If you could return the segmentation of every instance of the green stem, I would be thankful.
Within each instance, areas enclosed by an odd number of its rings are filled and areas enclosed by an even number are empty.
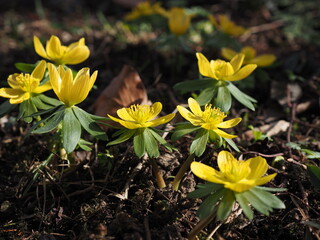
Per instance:
[[[193,228],[189,234],[187,239],[189,240],[193,240],[196,239],[197,236],[202,230],[204,228],[215,218],[216,214],[216,208],[215,208],[210,215],[203,219]]]
[[[171,184],[173,189],[177,191],[179,187],[181,181],[185,173],[189,168],[194,159],[195,155],[194,154],[190,154],[186,160],[180,168],[173,181]]]
[[[165,186],[166,188],[166,184],[158,167],[156,162],[153,158],[149,158],[150,162],[151,163],[153,172],[156,177],[157,184],[160,189],[164,188]]]

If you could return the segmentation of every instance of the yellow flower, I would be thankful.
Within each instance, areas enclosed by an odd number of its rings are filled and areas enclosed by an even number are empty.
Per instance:
[[[179,36],[179,35],[183,35],[188,29],[189,28],[192,16],[192,15],[186,13],[185,9],[181,8],[173,7],[175,8],[171,8],[169,11],[165,11],[160,13],[161,14],[167,18],[168,18],[168,22],[169,28],[171,32],[172,33]]]
[[[86,98],[94,83],[96,79],[98,72],[96,71],[90,76],[90,68],[83,68],[77,73],[75,77],[73,77],[72,70],[61,65],[57,68],[52,64],[48,62],[48,67],[51,85],[55,93],[58,97],[60,101],[62,101],[65,105],[69,107],[82,102]]]
[[[210,22],[219,30],[229,35],[234,36],[239,36],[243,34],[247,31],[247,29],[241,26],[236,25],[233,21],[230,20],[227,16],[223,14],[219,14],[216,18],[214,16],[210,15],[209,18]]]
[[[220,171],[217,171],[213,168],[201,163],[197,162],[193,162],[191,165],[191,169],[194,174],[200,178],[205,180],[211,182],[224,185],[224,187],[236,192],[243,192],[248,190],[256,186],[262,185],[272,180],[276,175],[276,173],[267,176],[263,176],[267,171],[268,165],[265,159],[260,156],[243,161],[235,159],[232,154],[226,151],[221,151],[218,155],[218,160],[217,160]]]
[[[162,104],[159,102],[155,102],[152,106],[146,105],[132,105],[128,108],[122,108],[117,110],[117,114],[121,119],[116,118],[110,115],[108,115],[112,120],[119,123],[126,128],[131,129],[143,128],[154,127],[168,122],[174,118],[175,114],[173,113],[167,115],[159,118],[154,118],[162,111]]]
[[[257,66],[262,67],[268,66],[272,64],[276,59],[276,56],[272,54],[263,54],[259,56],[256,56],[256,50],[253,48],[249,46],[246,46],[241,49],[240,53],[244,54],[245,56],[243,63],[244,64],[257,64]],[[239,53],[229,48],[222,48],[221,53],[221,54],[225,59],[230,60]]]
[[[198,65],[199,69],[201,75],[212,78],[218,80],[233,81],[237,81],[245,78],[253,72],[257,66],[256,64],[249,64],[241,68],[245,56],[241,53],[233,57],[230,62],[227,62],[219,59],[215,60],[208,61],[208,60],[204,55],[200,53],[196,53],[198,61]]]
[[[125,20],[134,20],[140,18],[138,17],[146,16],[154,14],[156,14],[163,11],[162,6],[161,8],[161,3],[157,2],[156,3],[152,5],[149,1],[144,1],[146,2],[141,2],[135,7],[133,9],[130,13],[125,16]]]
[[[80,63],[84,61],[88,58],[90,54],[90,50],[85,44],[85,39],[81,38],[78,42],[73,43],[68,46],[63,46],[57,36],[52,35],[50,39],[46,44],[46,48],[44,48],[40,41],[38,37],[34,36],[34,46],[36,53],[42,57],[52,61],[58,64],[76,64]]]
[[[32,97],[33,94],[38,94],[46,91],[52,89],[51,85],[49,81],[42,85],[40,83],[44,75],[46,68],[46,63],[43,59],[35,68],[31,74],[23,73],[18,74],[18,73],[13,74],[8,77],[8,83],[11,88],[0,88],[0,97],[10,98],[10,104],[19,104]]]
[[[212,108],[211,104],[204,105],[206,110],[202,111],[198,102],[194,98],[189,98],[188,101],[189,107],[192,112],[181,106],[177,106],[177,108],[182,117],[189,121],[189,122],[195,126],[199,126],[205,129],[214,131],[215,133],[224,138],[230,139],[238,136],[232,135],[225,132],[218,128],[230,128],[235,126],[243,119],[239,118],[235,118],[227,121],[222,120],[228,116],[223,112],[221,112],[219,108]]]

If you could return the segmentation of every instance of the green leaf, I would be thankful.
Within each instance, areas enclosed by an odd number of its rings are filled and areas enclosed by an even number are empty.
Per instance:
[[[242,193],[235,193],[235,197],[238,202],[244,213],[249,219],[253,219],[253,212],[249,205],[250,203],[245,197]]]
[[[190,198],[200,198],[206,196],[215,192],[223,188],[223,185],[209,182],[204,184],[199,184],[197,185],[197,189],[195,191],[188,193],[187,197]]]
[[[215,99],[214,100],[214,106],[220,108],[221,111],[226,112],[230,110],[232,102],[232,100],[230,92],[227,87],[228,86],[223,85],[223,86],[218,87],[217,95]]]
[[[78,119],[82,127],[90,134],[94,137],[100,139],[104,140],[108,140],[108,138],[105,132],[96,124],[95,120],[93,120],[89,114],[83,110],[75,106],[71,108]]]
[[[192,143],[190,147],[190,153],[193,154],[193,152],[196,156],[200,157],[203,153],[205,151],[206,147],[209,137],[209,132],[205,129],[200,129],[196,135],[195,138]]]
[[[80,139],[81,135],[81,125],[79,121],[72,111],[72,108],[66,108],[64,112],[64,115],[62,125],[62,130],[63,146],[68,154],[72,152],[74,150],[78,143]]]
[[[225,189],[224,195],[218,207],[217,214],[217,219],[222,221],[223,220],[229,216],[230,214],[235,201],[235,197],[234,194],[231,190]]]
[[[308,149],[301,149],[301,150],[308,155],[306,157],[309,159],[320,159],[320,152],[313,151]]]
[[[32,133],[38,134],[41,134],[49,132],[56,128],[60,122],[61,122],[64,117],[64,112],[65,111],[61,110],[54,113],[47,118],[35,124],[36,125],[32,128],[36,128],[38,125],[42,125],[41,127],[34,130],[32,130],[31,129]]]
[[[15,67],[19,70],[23,72],[30,73],[33,71],[37,64],[31,64],[19,62],[17,63],[15,63]]]
[[[50,105],[49,105],[43,102],[40,96],[43,94],[39,94],[39,95],[34,96],[30,98],[33,103],[38,109],[47,110],[52,108],[54,106]]]
[[[196,97],[196,101],[200,104],[198,105],[202,106],[210,102],[211,102],[211,101],[214,97],[215,96],[217,91],[215,87],[209,87],[211,88],[207,88],[202,91],[201,92],[197,98]]]
[[[227,85],[227,87],[234,98],[236,98],[239,102],[253,111],[255,110],[254,106],[252,102],[256,102],[256,100],[247,95],[241,91],[234,85],[230,82]]]
[[[38,95],[42,102],[46,103],[53,106],[57,106],[63,104],[61,101],[54,98],[49,97],[43,94],[40,94]]]
[[[316,166],[314,166],[308,165],[307,167],[307,171],[310,177],[310,179],[312,183],[315,187],[319,189],[320,187],[320,168]]]
[[[255,192],[250,190],[241,193],[243,196],[245,198],[251,203],[252,207],[259,211],[261,213],[267,216],[270,214],[268,213],[272,211],[272,208],[262,200],[260,198]]]
[[[37,112],[37,108],[36,107],[31,100],[32,99],[28,99],[20,104],[19,109],[19,114],[18,119],[24,118],[23,119],[24,121],[28,123],[31,123],[33,118],[30,116],[34,113]]]
[[[277,197],[271,193],[267,191],[257,188],[251,188],[253,189],[248,190],[252,192],[267,205],[271,207],[272,208],[280,209],[284,209],[285,207],[284,203]]]
[[[4,102],[0,105],[0,117],[1,117],[13,110],[16,106],[19,106],[16,104],[10,104],[9,100],[8,100]]]
[[[287,191],[287,189],[285,188],[273,188],[260,186],[256,186],[255,188],[260,189],[271,192],[280,192]]]
[[[232,139],[223,138],[235,151],[240,152],[239,148],[237,146]]]
[[[178,140],[179,139],[185,135],[190,133],[201,128],[202,127],[199,127],[195,126],[190,123],[187,123],[183,124],[177,125],[171,137],[171,140],[174,141]]]
[[[120,136],[116,139],[110,142],[105,146],[108,146],[115,145],[126,141],[130,139],[136,132],[136,129],[132,129],[128,130],[129,129],[123,129],[124,131],[121,130],[117,132],[121,132]]]
[[[133,140],[134,150],[135,154],[140,158],[145,154],[145,144],[143,135],[144,129],[145,128],[138,128],[135,133]]]
[[[187,92],[191,92],[207,88],[212,87],[216,84],[217,81],[209,78],[207,79],[201,79],[188,81],[180,82],[176,84],[175,84],[173,88],[177,91],[180,91],[181,94],[183,94]]]
[[[212,194],[206,198],[200,206],[197,212],[198,217],[201,219],[203,219],[210,215],[214,209],[218,201],[225,195],[226,189],[222,188],[221,187],[218,191]]]
[[[171,145],[164,139],[154,130],[150,128],[149,129],[150,132],[156,140],[162,145],[168,149],[169,151],[176,150],[176,148],[175,148]]]
[[[159,157],[160,153],[159,154],[158,144],[155,138],[154,138],[152,133],[150,132],[151,130],[147,128],[146,127],[143,133],[144,140],[145,144],[145,149],[149,157],[155,157],[155,158]]]

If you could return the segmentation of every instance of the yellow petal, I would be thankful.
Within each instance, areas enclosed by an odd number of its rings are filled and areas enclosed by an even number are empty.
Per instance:
[[[135,123],[131,122],[127,122],[127,121],[120,120],[119,123],[126,128],[131,129],[135,129],[144,127],[146,126],[143,126],[140,124]]]
[[[162,124],[166,123],[172,120],[175,116],[175,115],[176,114],[172,113],[170,114],[169,114],[165,116],[155,119],[151,121],[147,122],[147,125],[150,127],[155,127]]]
[[[46,45],[46,51],[49,58],[55,61],[61,60],[60,59],[62,55],[62,50],[61,43],[58,37],[57,37],[53,35],[49,40]]]
[[[230,63],[232,66],[234,70],[234,72],[236,72],[241,68],[245,55],[240,53],[240,54],[235,55],[230,62]]]
[[[237,72],[233,75],[231,76],[227,76],[222,80],[231,81],[236,81],[241,80],[247,77],[248,76],[256,69],[257,65],[255,64],[249,64],[243,67]]]
[[[190,111],[183,107],[178,105],[177,108],[182,117],[191,122],[192,124],[193,122],[193,118],[191,117],[195,115],[194,114],[190,112]]]
[[[263,67],[271,65],[276,59],[276,56],[271,54],[263,54],[265,55],[261,55],[251,60],[250,63],[256,64],[260,67]]]
[[[230,60],[235,56],[238,55],[236,54],[238,53],[233,50],[229,48],[222,48],[221,53],[221,54],[225,59]]]
[[[203,111],[201,109],[199,104],[195,99],[191,98],[190,99],[189,97],[188,102],[189,107],[194,114],[198,116],[202,116]]]
[[[8,82],[9,86],[15,89],[20,89],[20,86],[16,80],[16,77],[20,75],[21,74],[14,73],[16,74],[13,74],[9,75],[8,80]]]
[[[89,57],[90,53],[90,51],[88,47],[86,46],[80,46],[80,45],[75,47],[66,53],[62,60],[64,64],[76,64],[80,63],[84,61]]]
[[[58,72],[58,71],[54,65],[50,63],[48,63],[48,67],[50,82],[53,89],[55,93],[61,101],[63,100],[60,95],[60,91],[61,85],[62,80]]]
[[[236,192],[243,192],[248,190],[256,186],[255,181],[253,180],[245,180],[245,181],[233,183],[234,182],[226,182],[224,185],[224,187]]]
[[[225,76],[229,76],[234,74],[234,70],[232,66],[229,62],[225,62],[225,64],[223,64],[221,70],[220,68],[220,72],[219,76],[220,75],[224,77]],[[217,75],[216,73],[217,77],[218,77],[218,73]]]
[[[255,185],[257,186],[262,185],[270,181],[274,178],[276,177],[277,173],[273,173],[275,174],[271,174],[267,176],[265,176],[255,180]]]
[[[220,170],[222,173],[229,172],[230,172],[230,168],[231,169],[236,165],[238,160],[234,158],[234,157],[230,152],[226,151],[220,151],[218,155],[217,160],[218,166]]]
[[[30,94],[31,93],[26,92],[20,95],[16,98],[10,98],[9,102],[12,104],[18,104],[24,102],[24,101],[29,99],[31,97]]]
[[[112,120],[119,123],[121,120],[122,119],[119,119],[108,114],[106,115]]]
[[[192,162],[190,167],[192,172],[198,177],[204,180],[215,183],[222,184],[226,181],[225,180],[222,174],[211,167],[201,163],[197,162]]]
[[[19,89],[7,88],[1,88],[0,91],[0,96],[6,98],[17,98],[23,94],[25,93],[25,92]]]
[[[264,175],[267,171],[268,169],[268,165],[265,159],[259,156],[257,157],[248,159],[247,161],[251,170],[250,174],[246,177],[249,179],[254,179],[259,178]]]
[[[211,69],[210,64],[207,58],[201,53],[196,53],[196,56],[198,60],[198,65],[200,74],[207,77],[212,77],[212,79],[214,75],[213,74]]]
[[[35,93],[41,93],[49,90],[53,88],[52,87],[50,81],[47,81],[46,83],[40,86],[39,86],[32,91]]]
[[[37,66],[35,68],[31,74],[32,77],[36,78],[41,80],[43,78],[46,68],[46,62],[43,60],[41,60]]]
[[[34,36],[33,41],[34,39],[34,47],[37,54],[44,58],[48,59],[47,53],[46,52],[42,44],[37,36]]]
[[[117,110],[117,115],[122,119],[128,121],[135,121],[128,112],[127,109],[128,108],[122,108]]]
[[[245,60],[247,61],[252,59],[255,58],[256,54],[256,50],[253,48],[249,46],[245,46],[247,47],[243,47],[241,51],[245,56]]]
[[[222,122],[217,125],[218,128],[230,128],[235,126],[243,119],[241,118],[235,118],[233,119],[232,119]]]
[[[147,121],[150,120],[151,120],[158,116],[162,109],[162,104],[159,102],[154,103],[151,107],[151,108],[153,111],[153,113],[149,116]]]
[[[219,129],[214,129],[212,130],[220,136],[224,138],[231,139],[237,137],[236,135],[229,134]]]

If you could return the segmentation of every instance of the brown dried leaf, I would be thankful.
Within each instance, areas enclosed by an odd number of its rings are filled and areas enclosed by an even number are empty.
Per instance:
[[[91,108],[94,112],[95,115],[106,117],[108,113],[113,116],[117,116],[116,113],[117,110],[124,107],[128,107],[133,104],[148,104],[148,99],[147,95],[146,90],[140,77],[138,73],[131,66],[125,65],[122,69],[118,76],[115,77],[108,86],[103,91],[94,103]]]

